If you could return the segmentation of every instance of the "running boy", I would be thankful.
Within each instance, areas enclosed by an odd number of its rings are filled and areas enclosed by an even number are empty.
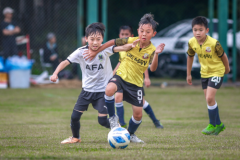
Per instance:
[[[123,99],[132,105],[133,115],[129,122],[128,130],[130,134],[130,141],[138,143],[145,143],[134,134],[140,124],[142,120],[143,94],[142,90],[143,86],[143,74],[148,67],[149,63],[152,63],[150,67],[151,72],[157,70],[158,60],[158,54],[162,52],[164,48],[165,44],[160,44],[156,49],[154,45],[150,41],[152,37],[156,36],[156,28],[158,24],[154,19],[152,14],[145,14],[141,19],[139,23],[138,33],[138,37],[121,38],[109,41],[101,46],[98,51],[92,52],[93,51],[88,51],[84,53],[86,59],[93,59],[97,53],[101,51],[110,46],[114,45],[121,46],[125,44],[130,43],[138,39],[140,40],[137,45],[137,46],[128,51],[125,58],[122,61],[114,76],[109,82],[106,88],[105,93],[105,100],[109,115],[109,120],[111,129],[118,126],[118,117],[115,113],[114,100],[114,93],[122,89],[123,91]]]
[[[217,102],[215,100],[215,96],[217,91],[220,87],[222,83],[224,74],[229,74],[230,70],[228,59],[220,43],[215,39],[207,35],[206,35],[209,31],[207,19],[200,16],[193,19],[192,24],[192,28],[194,37],[189,40],[189,48],[187,52],[188,53],[187,64],[187,76],[186,80],[189,85],[192,85],[192,79],[191,72],[193,60],[195,53],[199,54],[198,55],[199,61],[201,65],[201,74],[202,88],[204,91],[205,97],[207,104],[210,124],[202,131],[203,134],[208,135],[217,135],[226,128],[222,122],[221,124]]]
[[[62,141],[62,144],[70,143],[74,143],[81,142],[79,131],[80,129],[80,119],[84,111],[88,110],[88,106],[91,102],[94,109],[98,110],[98,120],[99,124],[107,128],[110,128],[109,120],[107,118],[107,109],[105,106],[104,93],[108,82],[112,76],[112,68],[109,57],[115,52],[126,50],[126,51],[132,48],[132,45],[127,45],[116,47],[111,46],[100,52],[97,55],[92,61],[85,60],[82,53],[86,50],[97,50],[101,45],[103,41],[105,26],[101,23],[92,23],[86,28],[85,32],[86,36],[85,38],[89,45],[79,48],[72,53],[65,61],[61,62],[51,77],[51,81],[55,82],[58,78],[58,73],[68,65],[71,63],[79,63],[82,71],[82,90],[74,107],[71,117],[71,128],[73,136]]]
[[[127,125],[125,121],[124,120],[124,116],[123,97],[123,92],[124,91],[120,90],[115,93],[115,105],[117,112],[117,114],[119,118],[119,122],[121,126],[127,128]],[[156,128],[163,128],[163,127],[158,119],[156,119],[155,115],[149,103],[144,99],[143,100],[143,108],[144,110],[149,116],[153,122]],[[123,26],[121,26],[119,30],[119,38],[122,38],[133,37],[133,30],[131,26],[125,25]],[[113,72],[113,75],[115,75],[115,73],[124,57],[126,56],[126,52],[125,51],[121,51],[120,53],[119,51],[119,62],[115,68]],[[148,69],[144,72],[144,83],[146,87],[149,87],[151,84],[151,82],[149,78]],[[143,89],[143,96],[145,96],[144,87]]]

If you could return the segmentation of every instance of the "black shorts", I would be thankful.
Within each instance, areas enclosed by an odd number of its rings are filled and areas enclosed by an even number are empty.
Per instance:
[[[83,88],[74,107],[74,110],[81,111],[87,111],[89,104],[92,103],[94,109],[98,110],[99,113],[104,114],[108,114],[107,107],[106,109],[105,102],[105,97],[104,99],[105,92],[90,92],[84,91],[84,89]]]
[[[143,86],[142,88],[142,92],[143,96],[145,96],[145,92]],[[123,93],[123,92],[122,88],[121,90],[117,91],[119,93]]]
[[[127,82],[123,80],[120,76],[116,75],[115,75],[110,79],[109,83],[111,82],[116,84],[117,86],[117,92],[121,91],[122,89],[123,96],[123,100],[135,106],[142,107],[143,107],[143,87],[139,87],[133,84]]]
[[[202,89],[207,89],[208,86],[213,88],[218,89],[221,87],[223,81],[223,77],[219,77],[213,76],[215,77],[205,78],[201,78],[202,85]]]

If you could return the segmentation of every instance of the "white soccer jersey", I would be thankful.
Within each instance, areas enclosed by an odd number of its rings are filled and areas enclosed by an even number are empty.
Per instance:
[[[98,53],[94,59],[90,61],[91,60],[85,60],[83,55],[84,51],[88,49],[88,45],[83,47],[79,48],[72,53],[67,59],[70,63],[79,63],[81,68],[82,74],[82,87],[85,91],[92,92],[105,92],[105,89],[108,83],[108,82],[113,75],[111,63],[109,58],[113,53],[113,46],[110,47]]]

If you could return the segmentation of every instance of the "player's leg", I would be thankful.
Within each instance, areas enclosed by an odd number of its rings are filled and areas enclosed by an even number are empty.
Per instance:
[[[114,95],[116,91],[121,89],[121,81],[122,81],[120,77],[116,75],[114,75],[112,79],[111,78],[105,90],[105,102],[108,112],[109,116],[109,120],[111,129],[115,128],[113,127],[117,127],[119,126],[118,121],[118,117],[119,116],[115,115],[114,99]]]
[[[156,128],[164,129],[163,128],[163,126],[158,119],[157,120],[151,106],[150,105],[144,98],[143,100],[143,108],[144,110],[151,119],[153,122]]]
[[[127,126],[126,122],[124,120],[124,113],[123,98],[123,92],[122,90],[115,93],[115,105],[117,112],[117,114],[119,118],[119,122],[122,127],[126,128]]]
[[[92,103],[94,109],[98,110],[98,123],[104,127],[109,128],[110,128],[110,124],[108,119],[107,116],[108,112],[106,107],[105,104],[104,92],[100,92],[96,93],[93,93],[92,97],[94,97]]]
[[[63,144],[70,143],[74,143],[81,142],[80,133],[79,135],[80,127],[80,119],[84,111],[88,109],[88,106],[90,102],[90,100],[87,100],[86,97],[89,97],[90,92],[85,92],[87,91],[82,90],[75,105],[71,116],[71,120],[70,124],[72,132],[72,137],[66,139],[61,142]]]
[[[129,122],[129,125],[128,130],[130,134],[130,141],[134,143],[144,143],[144,141],[143,141],[136,136],[135,133],[138,128],[140,125],[142,121],[142,107],[132,105],[133,112],[133,116],[131,118]]]

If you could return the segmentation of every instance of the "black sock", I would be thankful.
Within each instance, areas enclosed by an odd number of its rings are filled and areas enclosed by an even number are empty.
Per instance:
[[[71,118],[71,126],[70,124],[72,132],[74,138],[80,138],[79,132],[80,128],[80,118],[83,113],[73,110]]]

